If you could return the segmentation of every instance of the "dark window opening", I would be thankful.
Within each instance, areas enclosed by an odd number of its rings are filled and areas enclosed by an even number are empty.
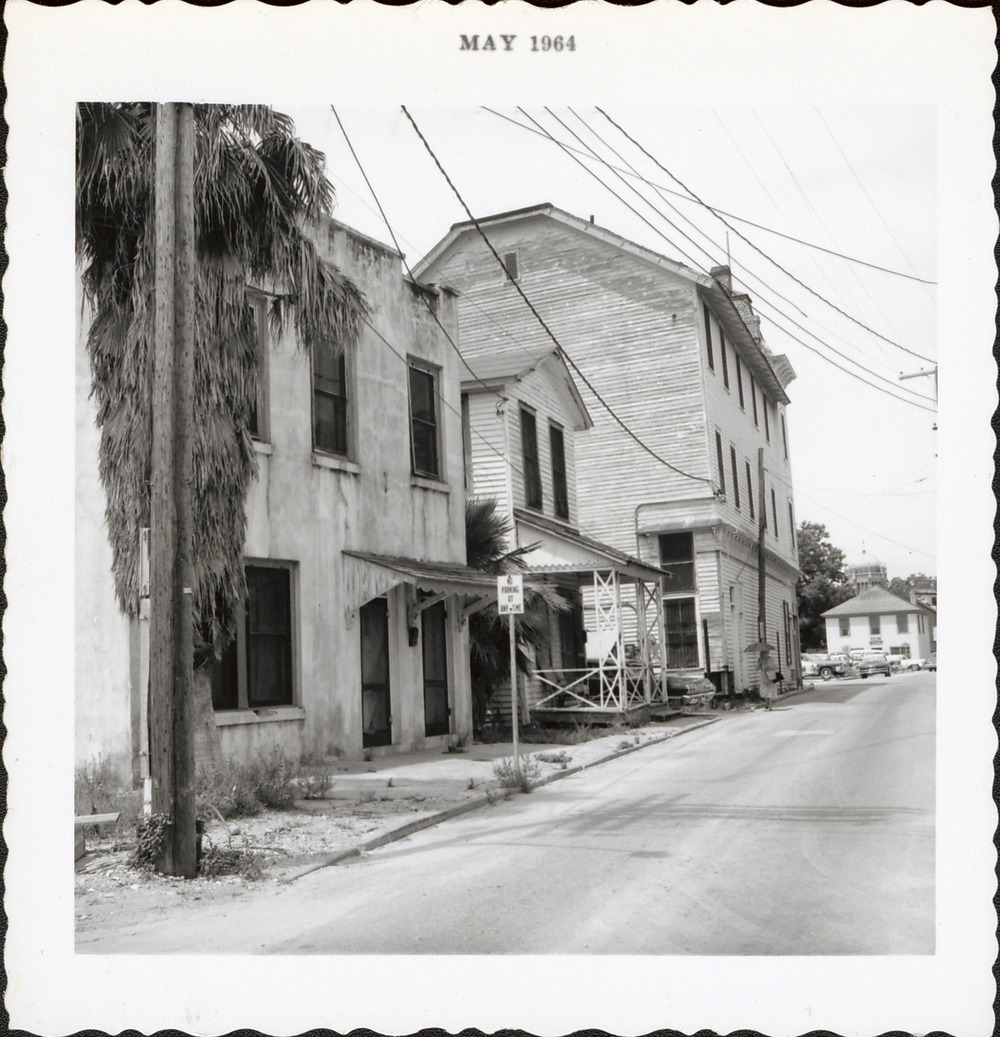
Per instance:
[[[705,329],[708,367],[714,371],[715,366],[710,315],[707,305],[703,304],[703,309]]]
[[[415,474],[432,478],[439,478],[437,394],[435,374],[430,370],[411,364],[409,368],[412,470]]]
[[[695,557],[692,532],[678,532],[658,535],[660,567],[670,574],[666,587],[669,592],[694,590],[696,586]]]
[[[664,600],[664,614],[667,641],[666,662],[669,669],[691,668],[699,666],[698,636],[694,598]]]
[[[730,388],[728,364],[726,342],[724,333],[720,330],[720,351],[722,362],[724,384],[726,389]]]
[[[718,471],[719,475],[719,486],[720,492],[724,495],[726,491],[726,485],[723,456],[722,442],[720,433],[716,431],[715,435]]]
[[[751,468],[749,462],[746,462],[745,469],[750,518],[754,520],[755,516],[754,493],[753,489]]]
[[[555,516],[565,519],[569,519],[569,507],[565,453],[564,433],[560,427],[554,424],[550,424],[550,447],[552,471],[554,506]]]
[[[731,468],[734,496],[734,504],[737,509],[741,509],[741,503],[736,452],[735,447],[731,445],[730,451],[731,461]]]
[[[520,416],[525,502],[527,507],[538,510],[542,509],[542,490],[538,451],[536,418],[534,414],[522,408],[520,412]]]
[[[349,451],[347,367],[345,354],[335,355],[330,348],[314,347],[313,352],[313,445],[315,449],[347,457]]]

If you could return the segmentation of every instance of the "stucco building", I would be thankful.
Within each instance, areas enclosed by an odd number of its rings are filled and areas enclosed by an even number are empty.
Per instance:
[[[472,733],[466,610],[491,583],[465,567],[463,460],[459,357],[447,337],[457,335],[456,300],[451,293],[404,279],[399,253],[330,220],[316,232],[317,245],[361,290],[372,310],[355,349],[338,361],[323,362],[289,332],[269,342],[266,320],[258,320],[262,375],[254,435],[259,475],[249,490],[245,553],[249,597],[237,621],[238,638],[210,675],[214,722],[223,754],[241,755],[279,744],[293,757],[324,758],[448,743]],[[123,619],[115,603],[97,462],[97,442],[85,344],[85,313],[77,352],[76,686],[78,763],[104,752],[119,760],[136,759],[145,745],[145,621]]]
[[[757,657],[746,650],[758,640],[758,536],[760,519],[766,520],[764,634],[787,681],[800,680],[795,584],[798,574],[786,391],[795,374],[786,358],[768,351],[749,297],[734,290],[727,267],[703,274],[548,204],[479,219],[502,265],[472,223],[457,223],[418,265],[420,278],[458,291],[461,349],[471,364],[512,339],[536,356],[553,348],[553,341],[516,289],[520,286],[574,364],[594,427],[575,443],[580,526],[602,541],[667,570],[673,576],[664,598],[666,666],[678,672],[708,672],[720,688],[739,691],[758,687]]]

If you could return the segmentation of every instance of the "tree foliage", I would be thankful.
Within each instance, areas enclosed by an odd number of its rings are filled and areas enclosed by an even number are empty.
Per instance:
[[[844,569],[844,552],[830,543],[828,530],[822,524],[805,521],[799,525],[796,537],[802,574],[797,583],[797,594],[801,648],[806,651],[824,650],[826,646],[825,624],[821,614],[851,597],[852,592],[847,582]]]
[[[497,685],[510,679],[510,647],[508,618],[498,613],[497,606],[493,604],[469,616],[470,669],[473,698],[474,726],[477,732],[482,728],[486,709]],[[498,512],[496,499],[471,497],[466,502],[466,552],[468,566],[496,576],[523,571],[525,567],[524,556],[537,545],[522,546],[509,551],[507,547],[511,526],[506,517]],[[557,595],[527,592],[525,596],[525,612],[515,616],[516,661],[519,672],[530,674],[532,654],[548,645],[547,613],[541,604],[551,604],[559,610],[567,606]]]
[[[361,292],[318,252],[307,228],[331,213],[335,193],[324,172],[325,156],[295,137],[292,119],[260,105],[194,105],[196,282],[193,474],[193,545],[196,621],[219,652],[230,635],[234,607],[244,596],[245,495],[257,469],[249,428],[258,393],[258,336],[247,287],[265,289],[270,299],[268,322],[273,335],[293,323],[300,345],[337,352],[354,347],[367,310]],[[77,107],[76,196],[76,255],[91,316],[87,344],[100,437],[99,471],[104,490],[117,600],[124,613],[134,615],[139,603],[139,528],[149,525],[154,289],[154,106],[147,103],[91,103]]]
[[[905,600],[909,600],[911,590],[916,587],[921,588],[936,588],[936,577],[929,577],[922,573],[916,573],[905,578],[895,577],[890,580],[887,589]]]

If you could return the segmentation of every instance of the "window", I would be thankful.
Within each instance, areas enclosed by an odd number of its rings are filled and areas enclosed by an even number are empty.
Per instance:
[[[660,567],[671,575],[667,585],[668,591],[690,591],[696,589],[695,560],[692,532],[679,532],[677,533],[661,534],[658,539]]]
[[[347,381],[347,363],[345,354],[335,355],[329,344],[314,346],[312,354],[313,404],[313,449],[347,457],[349,450],[348,392]]]
[[[710,314],[707,305],[703,303],[703,310],[705,329],[708,366],[714,371],[715,367]]]
[[[266,310],[266,300],[262,295],[247,293],[247,306],[248,330],[255,338],[258,361],[258,379],[256,396],[253,402],[248,425],[248,431],[252,439],[264,442],[268,441],[270,436],[268,406],[268,360]]]
[[[724,334],[720,327],[720,351],[722,362],[724,384],[727,390],[730,388],[726,343]]]
[[[908,614],[903,613],[901,614],[897,614],[896,621],[897,632],[901,634],[908,633]]]
[[[850,617],[839,617],[839,637],[846,638],[850,637]]]
[[[749,511],[751,519],[755,519],[755,514],[754,495],[750,463],[746,461],[745,467],[747,494],[749,505]]]
[[[740,357],[734,350],[735,367],[736,373],[739,402],[741,409],[745,409],[745,403],[742,373],[742,363]]]
[[[665,599],[663,603],[666,634],[666,664],[669,669],[690,668],[699,666],[698,638],[695,601],[692,597],[681,599]]]
[[[520,411],[520,420],[525,502],[527,507],[538,510],[542,509],[542,489],[538,451],[536,419],[534,414],[522,407]]]
[[[759,427],[758,407],[755,380],[753,375],[751,372],[750,379],[751,396],[753,417],[755,426]]]
[[[564,433],[562,428],[553,423],[549,425],[554,509],[556,517],[569,519],[569,507],[565,455]]]
[[[880,635],[881,631],[880,615],[869,615],[869,624],[870,634],[875,635]]]
[[[794,515],[791,501],[788,501],[787,504],[790,533],[792,547],[795,548],[796,544],[795,530]]]
[[[411,361],[409,369],[409,384],[411,431],[411,465],[414,474],[431,478],[440,478],[439,462],[436,369]]]
[[[291,571],[287,566],[246,566],[247,599],[237,618],[236,636],[221,659],[214,663],[211,678],[213,707],[217,710],[251,709],[293,704]]]
[[[924,618],[923,614],[918,613],[917,617],[918,621],[918,632],[923,634],[924,630]]]
[[[503,264],[507,277],[511,281],[515,281],[519,280],[519,265],[518,254],[515,250],[504,254],[503,259]]]
[[[721,493],[725,494],[726,490],[722,443],[720,434],[717,430],[715,434],[717,458],[719,477],[719,488]]]
[[[784,458],[788,459],[788,448],[786,422],[785,416],[782,412],[780,416],[781,433],[782,437],[783,451]]]
[[[740,509],[741,505],[737,461],[735,447],[730,445],[731,468],[734,496],[734,503],[736,508]]]
[[[769,402],[766,396],[763,396],[762,403],[764,416],[765,432],[767,441],[770,442],[770,432],[769,409]]]
[[[774,526],[773,530],[776,540],[779,536],[779,534],[776,505],[776,498],[774,489],[772,486],[770,493],[772,509],[773,524]]]
[[[462,393],[461,398],[461,412],[463,443],[463,471],[464,487],[469,493],[473,493],[474,482],[471,434],[470,399],[468,393]]]

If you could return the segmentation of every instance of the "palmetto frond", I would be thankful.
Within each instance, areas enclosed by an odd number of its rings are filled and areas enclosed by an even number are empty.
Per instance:
[[[292,119],[261,105],[195,105],[195,202],[196,272],[194,440],[194,553],[198,619],[211,629],[220,648],[236,603],[242,598],[246,493],[256,469],[249,425],[257,394],[258,346],[247,294],[250,284],[268,290],[273,299],[269,317],[274,331],[293,321],[304,348],[353,349],[367,309],[360,290],[317,251],[306,229],[330,213],[334,197],[321,153],[295,138]],[[138,529],[149,524],[149,488],[153,315],[153,218],[154,107],[149,103],[81,103],[77,110],[76,203],[77,258],[92,319],[87,342],[100,436],[100,464],[119,605],[132,615],[138,606]]]

